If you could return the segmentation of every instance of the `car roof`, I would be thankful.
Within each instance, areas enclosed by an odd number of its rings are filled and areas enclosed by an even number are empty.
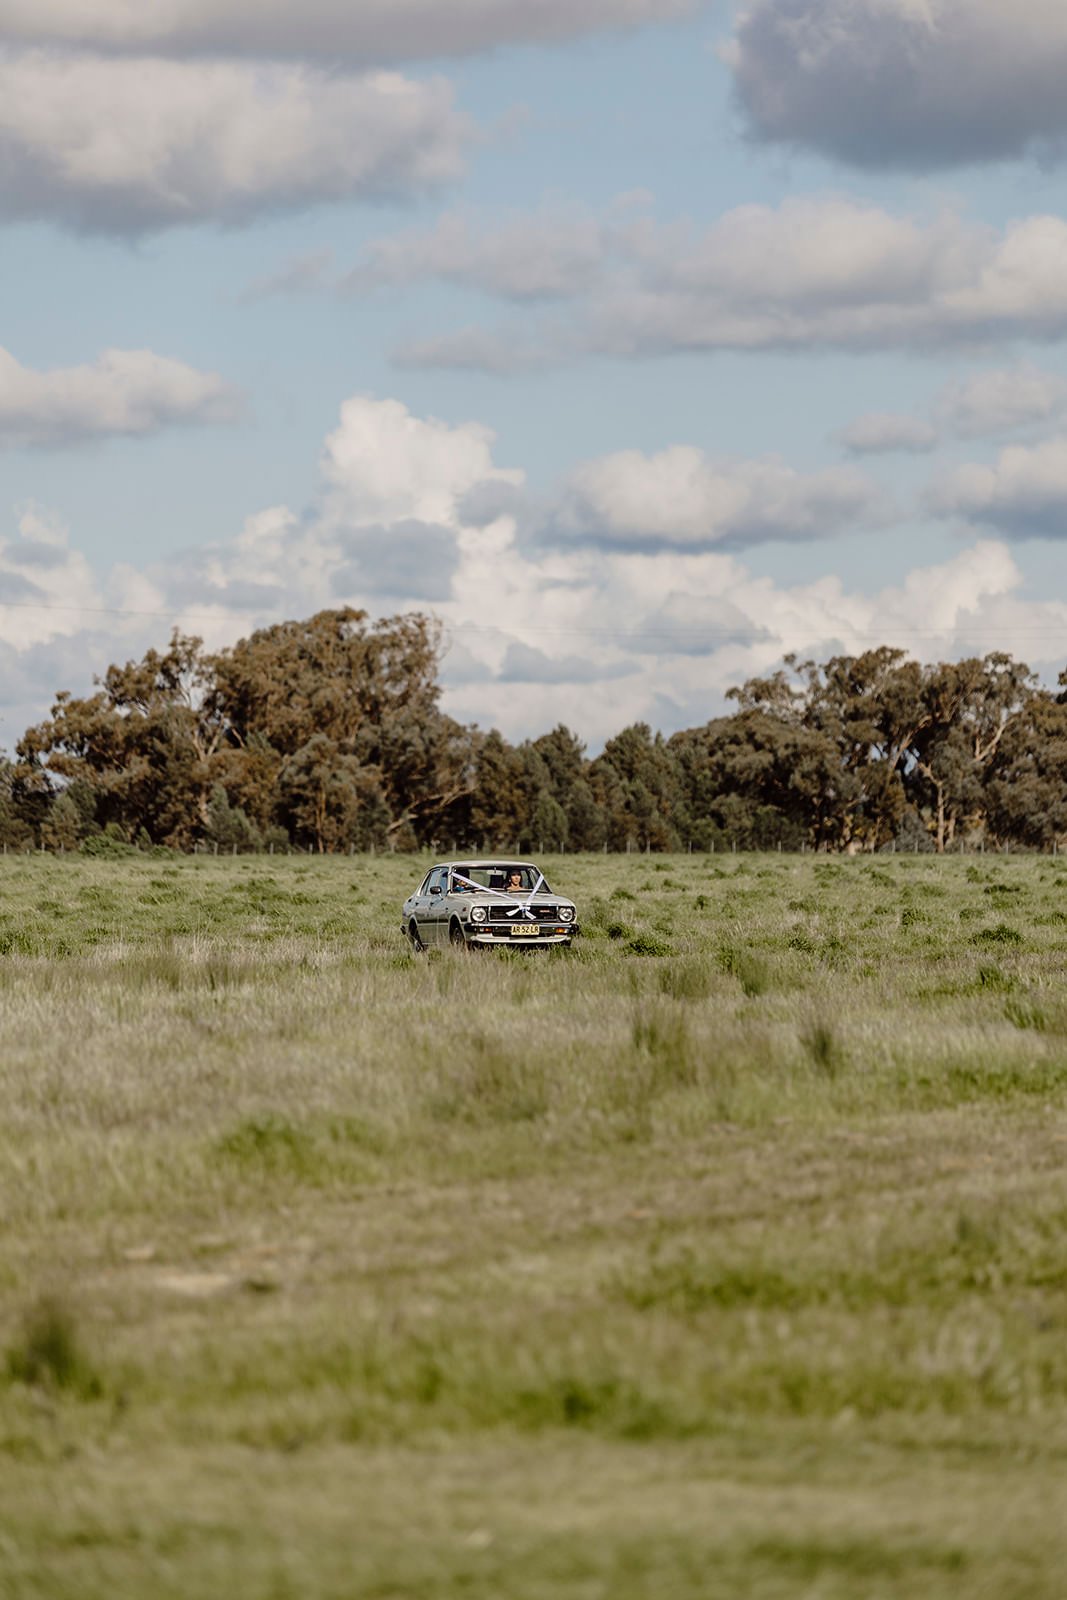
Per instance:
[[[540,870],[533,862],[514,857],[496,858],[461,857],[450,861],[436,863],[434,867],[428,870],[437,870],[442,867],[454,868],[458,866],[464,866],[470,868],[519,868],[528,867],[534,870]]]

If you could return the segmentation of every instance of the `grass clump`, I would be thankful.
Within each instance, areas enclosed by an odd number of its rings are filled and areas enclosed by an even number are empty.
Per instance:
[[[6,1364],[9,1379],[27,1386],[57,1393],[65,1393],[82,1400],[98,1399],[103,1393],[103,1383],[84,1350],[72,1308],[54,1296],[47,1296],[39,1301],[25,1316],[21,1332],[8,1349]]]
[[[676,1000],[702,1001],[708,998],[714,987],[714,973],[707,959],[693,958],[674,962],[662,969],[659,975],[659,986],[662,993]]]
[[[979,968],[973,987],[976,992],[999,993],[1010,993],[1016,986],[1016,980],[1012,974],[1004,972],[1002,968],[996,966],[984,965]]]
[[[839,1038],[832,1026],[826,1020],[817,1020],[802,1034],[801,1041],[809,1060],[818,1073],[832,1079],[837,1077],[847,1064],[847,1058]]]
[[[1008,924],[1002,922],[992,927],[983,928],[971,936],[971,943],[977,946],[1021,946],[1024,941],[1020,931]]]
[[[772,976],[769,964],[761,955],[732,943],[725,943],[719,949],[719,964],[723,972],[737,979],[746,997],[755,998],[767,993],[772,985]]]
[[[459,1064],[450,1064],[442,1070],[430,1095],[429,1104],[432,1116],[439,1121],[485,1124],[531,1123],[543,1117],[550,1106],[547,1066],[537,1051],[509,1047],[483,1034],[474,1033],[466,1042],[465,1058]]]

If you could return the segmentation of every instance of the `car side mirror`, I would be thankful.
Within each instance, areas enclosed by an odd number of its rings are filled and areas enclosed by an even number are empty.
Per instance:
[[[429,890],[430,896],[439,896],[442,894],[442,890],[440,886],[434,886]]]

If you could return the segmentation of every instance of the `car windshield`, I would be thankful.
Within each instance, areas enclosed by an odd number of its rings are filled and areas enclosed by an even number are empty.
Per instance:
[[[518,895],[528,895],[536,889],[538,893],[549,893],[550,891],[539,870],[530,865],[492,864],[457,865],[452,870],[452,892],[463,892],[464,886],[462,879],[483,889]]]

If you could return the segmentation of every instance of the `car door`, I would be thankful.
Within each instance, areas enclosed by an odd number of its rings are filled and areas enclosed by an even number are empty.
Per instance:
[[[431,874],[427,874],[419,887],[412,895],[406,903],[405,914],[409,923],[414,920],[419,932],[420,938],[424,938],[424,926],[426,907],[428,903],[428,890]]]
[[[447,911],[446,894],[448,873],[446,868],[437,868],[431,873],[427,885],[427,891],[420,914],[420,932],[424,943],[430,946],[442,943],[447,937]]]

